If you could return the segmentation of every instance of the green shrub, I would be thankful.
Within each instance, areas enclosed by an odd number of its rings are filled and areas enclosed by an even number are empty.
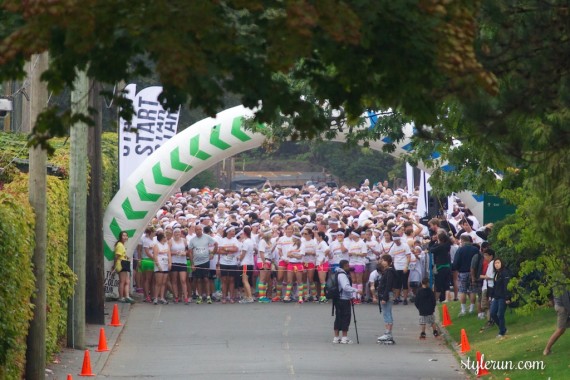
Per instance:
[[[34,290],[35,279],[32,270],[31,258],[34,247],[34,214],[29,204],[26,192],[16,192],[2,191],[0,196],[0,277],[3,283],[0,290],[0,378],[20,378],[25,364],[26,340],[29,323],[32,317],[32,307],[30,299]]]

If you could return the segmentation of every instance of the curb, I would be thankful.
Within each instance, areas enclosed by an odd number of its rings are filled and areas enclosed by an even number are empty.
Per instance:
[[[90,350],[91,366],[93,372],[96,376],[100,375],[119,340],[122,332],[127,322],[131,308],[131,304],[106,301],[105,304],[105,325],[91,324],[86,324],[85,329],[85,339],[86,345],[85,349],[62,348],[60,352],[55,355],[55,360],[46,366],[46,374],[45,378],[49,380],[63,380],[67,379],[67,375],[71,374],[74,378],[78,378],[82,368],[85,350]],[[107,345],[110,350],[106,352],[96,352],[99,341],[99,332],[102,327],[105,329],[105,335],[107,339]],[[118,305],[120,321],[122,325],[117,327],[111,327],[109,325],[114,304]]]

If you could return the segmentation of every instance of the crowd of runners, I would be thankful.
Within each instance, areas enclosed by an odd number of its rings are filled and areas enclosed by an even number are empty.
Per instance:
[[[445,301],[450,289],[466,291],[452,274],[451,263],[461,235],[469,236],[469,240],[479,244],[485,240],[490,226],[484,226],[458,201],[452,208],[453,212],[441,219],[432,218],[424,226],[417,213],[418,192],[390,188],[387,182],[371,184],[366,180],[357,188],[342,187],[338,188],[307,186],[301,188],[275,188],[267,184],[261,189],[246,189],[239,191],[226,191],[222,189],[194,189],[171,196],[150,223],[132,256],[134,285],[137,292],[143,294],[144,302],[157,304],[178,303],[214,303],[327,302],[324,287],[328,274],[336,270],[341,260],[349,260],[352,285],[356,290],[354,303],[378,303],[377,295],[369,289],[374,280],[370,276],[376,269],[381,255],[391,255],[396,276],[393,287],[394,304],[411,302],[424,278],[431,278],[440,301]],[[121,247],[128,237],[122,233],[116,248],[116,269],[121,279],[119,293],[121,302],[133,302],[129,292],[130,256]]]

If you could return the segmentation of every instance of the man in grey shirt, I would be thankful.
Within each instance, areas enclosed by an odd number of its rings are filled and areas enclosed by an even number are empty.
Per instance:
[[[202,296],[204,292],[207,296],[206,300],[208,304],[212,304],[211,295],[210,282],[208,279],[210,271],[210,261],[216,253],[218,248],[217,242],[210,236],[203,233],[203,226],[198,224],[195,228],[195,232],[196,236],[190,240],[189,247],[190,257],[193,267],[193,271],[192,275],[196,282],[196,287],[198,291],[198,297],[196,303],[198,304],[202,303]]]

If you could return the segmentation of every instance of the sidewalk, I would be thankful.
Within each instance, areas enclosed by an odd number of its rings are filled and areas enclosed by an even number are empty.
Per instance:
[[[105,326],[99,325],[87,324],[85,333],[86,349],[90,350],[91,368],[93,373],[97,374],[101,372],[115,347],[119,344],[118,339],[122,331],[128,317],[131,305],[126,303],[113,302],[105,302]],[[55,356],[54,361],[46,367],[46,379],[53,380],[66,380],[68,373],[72,375],[74,379],[78,379],[82,369],[85,350],[74,349],[70,348],[64,348],[61,352]],[[104,352],[96,352],[99,342],[100,328],[104,328],[107,341],[107,346],[110,351]],[[121,326],[117,327],[107,326],[110,322],[114,305],[116,303],[118,306]]]

